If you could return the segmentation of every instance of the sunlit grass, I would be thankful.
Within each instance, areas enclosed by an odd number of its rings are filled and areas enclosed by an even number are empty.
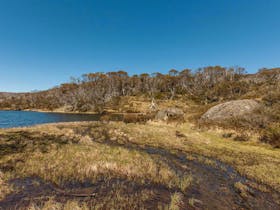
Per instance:
[[[279,169],[280,159],[280,151],[269,146],[254,141],[244,142],[237,142],[230,138],[223,138],[220,131],[204,131],[194,128],[189,122],[178,126],[156,122],[150,122],[146,124],[126,124],[118,122],[104,124],[100,123],[80,122],[78,123],[62,123],[36,126],[28,128],[23,128],[0,130],[1,137],[0,142],[3,154],[0,159],[1,169],[5,169],[0,174],[0,200],[15,189],[7,181],[13,178],[38,177],[49,183],[54,183],[62,188],[69,183],[97,183],[101,180],[104,186],[110,189],[110,180],[122,180],[142,186],[157,186],[171,190],[172,194],[168,199],[167,208],[175,209],[183,203],[187,202],[183,196],[196,180],[196,177],[192,176],[190,169],[185,168],[183,174],[175,170],[172,166],[173,162],[165,161],[165,155],[147,153],[147,148],[160,149],[170,156],[183,155],[188,160],[194,160],[212,167],[219,167],[217,159],[230,165],[243,175],[272,187],[276,190],[280,190],[280,173]],[[130,195],[125,194],[128,187],[118,181],[113,190],[101,200],[95,201],[93,209],[112,207],[125,207],[138,208],[144,202],[153,196],[153,191],[145,189]],[[31,204],[30,209],[65,209],[69,208],[76,209],[85,209],[89,206],[84,206],[75,200],[70,200],[66,204],[51,199],[47,202]],[[236,182],[235,188],[240,190],[243,186]],[[183,133],[183,137],[176,137],[176,131]],[[10,146],[17,148],[13,153]],[[191,206],[193,200],[189,200]]]
[[[175,193],[171,195],[171,201],[168,209],[171,210],[180,210],[183,203],[183,195],[181,193],[177,192],[175,192]]]
[[[57,184],[61,184],[74,181],[79,182],[91,181],[93,183],[101,178],[111,179],[116,177],[138,182],[142,183],[149,182],[161,184],[172,187],[180,187],[186,178],[181,181],[180,177],[163,162],[152,157],[147,154],[132,150],[128,150],[120,147],[112,147],[105,145],[95,143],[89,146],[87,145],[67,145],[56,151],[51,151],[47,153],[35,153],[29,156],[26,162],[17,165],[16,173],[21,176],[38,176],[46,180],[53,182]]]
[[[280,172],[279,168],[280,162],[280,150],[264,144],[253,141],[245,142],[239,142],[229,139],[222,138],[220,134],[214,131],[203,131],[195,129],[188,123],[175,127],[174,125],[170,125],[159,123],[151,123],[144,125],[137,125],[132,124],[126,125],[119,123],[115,128],[131,136],[129,140],[140,145],[149,145],[151,146],[165,148],[171,151],[176,150],[182,151],[194,154],[198,154],[220,160],[231,165],[243,175],[265,184],[267,184],[280,191]],[[185,138],[178,138],[174,135],[177,129],[187,137]],[[209,164],[214,164],[212,163],[208,160]]]

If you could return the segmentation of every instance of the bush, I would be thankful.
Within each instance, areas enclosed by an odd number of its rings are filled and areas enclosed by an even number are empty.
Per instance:
[[[241,134],[240,134],[234,137],[234,140],[237,141],[249,141],[250,138],[248,134],[243,133]]]
[[[264,130],[262,135],[261,136],[260,140],[263,142],[268,143],[275,147],[276,148],[280,148],[280,123],[274,123],[269,126]]]
[[[276,91],[270,91],[267,95],[263,97],[263,100],[267,106],[271,106],[275,104],[278,104],[280,99],[280,94],[279,90],[276,89]]]
[[[149,120],[154,119],[155,115],[153,113],[149,114],[133,113],[127,113],[125,114],[124,114],[123,118],[123,122],[128,123],[144,123],[148,121]]]
[[[279,122],[280,118],[280,102],[279,104],[280,98],[280,90],[276,88],[276,90],[274,91],[270,91],[263,99],[266,109],[263,111],[265,112],[264,114],[269,117],[270,121],[275,122]]]

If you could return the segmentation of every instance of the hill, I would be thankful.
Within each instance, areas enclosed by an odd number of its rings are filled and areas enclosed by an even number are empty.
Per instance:
[[[257,98],[262,99],[279,91],[280,69],[263,69],[255,74],[246,74],[243,68],[238,67],[232,68],[226,68],[218,66],[203,67],[194,72],[189,69],[179,71],[172,69],[165,75],[160,73],[135,75],[129,76],[127,72],[123,71],[103,73],[98,72],[86,74],[79,78],[74,79],[70,82],[48,90],[29,93],[23,93],[19,94],[11,93],[1,93],[0,97],[2,101],[0,104],[0,108],[13,109],[42,109],[51,111],[59,108],[68,111],[86,112],[91,111],[102,112],[109,105],[117,104],[121,97],[128,96],[143,96],[149,99],[166,100],[175,100],[179,98],[186,100],[191,100],[199,104],[208,104],[246,98]]]

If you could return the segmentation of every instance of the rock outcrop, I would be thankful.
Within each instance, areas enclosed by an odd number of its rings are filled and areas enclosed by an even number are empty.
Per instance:
[[[166,121],[172,119],[183,119],[184,117],[184,113],[182,109],[174,107],[169,107],[169,108],[162,110],[158,111],[155,117],[156,120]]]
[[[260,105],[257,101],[249,99],[246,99],[242,100],[236,100],[223,103],[215,106],[209,109],[206,113],[202,115],[201,120],[206,121],[214,121],[219,122],[233,118],[241,117],[244,115],[252,113],[254,110],[260,107]]]

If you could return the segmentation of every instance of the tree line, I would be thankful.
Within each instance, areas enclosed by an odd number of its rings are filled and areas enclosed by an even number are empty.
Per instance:
[[[233,67],[229,68],[218,66],[208,66],[193,71],[189,69],[178,70],[172,69],[166,74],[158,72],[150,74],[146,73],[131,76],[126,72],[122,70],[114,72],[109,72],[105,73],[99,72],[85,74],[78,78],[71,78],[71,81],[45,91],[0,96],[0,108],[19,109],[42,109],[53,110],[62,107],[67,107],[68,111],[82,111],[80,112],[93,111],[102,112],[107,103],[123,96],[131,96],[144,95],[152,100],[153,99],[173,100],[179,97],[185,97],[201,104],[206,104],[221,101],[239,98],[247,93],[261,84],[270,84],[275,85],[279,84],[280,69],[261,69],[258,73],[253,75],[247,74],[244,68],[238,67]]]

